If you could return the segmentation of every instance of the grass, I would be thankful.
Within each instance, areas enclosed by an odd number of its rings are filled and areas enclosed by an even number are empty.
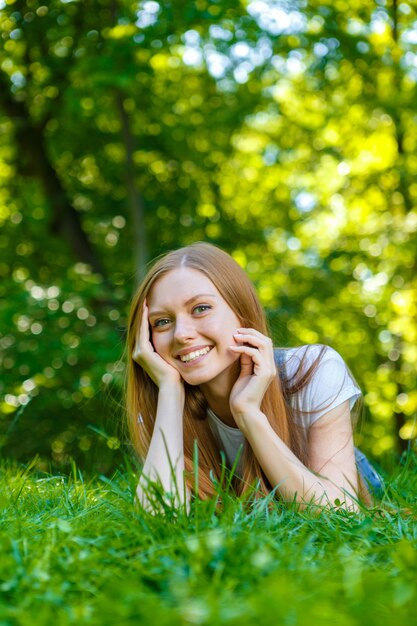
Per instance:
[[[103,477],[86,481],[75,467],[70,477],[39,474],[33,469],[4,464],[0,471],[0,626],[135,625],[212,625],[249,626],[330,624],[344,626],[401,623],[414,624],[417,599],[417,457],[411,453],[391,477],[381,506],[358,514],[330,511],[317,515],[308,511],[298,512],[279,503],[270,510],[262,500],[248,512],[237,498],[223,493],[224,511],[216,513],[213,501],[193,503],[189,516],[168,508],[165,516],[157,516],[135,509],[132,503],[137,477],[132,470],[120,471],[110,480]]]

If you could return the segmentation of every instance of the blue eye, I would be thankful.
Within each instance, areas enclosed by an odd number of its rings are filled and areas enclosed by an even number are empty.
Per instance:
[[[203,308],[204,309],[211,309],[211,306],[207,305],[198,305],[198,306],[194,308],[194,310]]]
[[[154,328],[158,328],[158,326],[167,326],[165,325],[169,324],[169,320],[165,318],[158,320],[155,321],[153,325]]]

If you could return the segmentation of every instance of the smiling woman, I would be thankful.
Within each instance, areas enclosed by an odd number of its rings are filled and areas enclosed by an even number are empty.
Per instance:
[[[212,408],[216,407],[217,414],[232,423],[233,421],[228,399],[234,380],[234,371],[232,366],[239,358],[230,346],[233,341],[233,336],[240,324],[239,318],[230,307],[210,279],[199,270],[184,266],[169,272],[158,280],[157,284],[151,289],[147,299],[151,324],[152,343],[155,350],[165,361],[178,368],[184,381],[190,385],[199,387],[208,403]]]
[[[367,503],[372,502],[364,481],[364,459],[356,466],[351,411],[360,393],[341,356],[330,347],[314,345],[290,349],[274,349],[265,315],[253,285],[244,271],[227,253],[210,244],[199,242],[166,254],[157,260],[144,279],[133,299],[128,327],[128,350],[129,364],[126,391],[130,435],[144,467],[136,494],[145,507],[149,505],[145,487],[148,480],[160,480],[165,493],[176,493],[178,505],[188,501],[193,493],[204,499],[214,494],[213,476],[220,480],[222,450],[230,467],[234,464],[239,450],[243,445],[243,454],[237,463],[232,485],[237,494],[245,493],[257,479],[256,498],[275,490],[277,496],[286,501],[297,501],[302,508],[309,502],[322,507],[340,506],[357,511],[359,494]],[[198,448],[198,481],[194,482],[197,470],[193,465],[195,441]]]

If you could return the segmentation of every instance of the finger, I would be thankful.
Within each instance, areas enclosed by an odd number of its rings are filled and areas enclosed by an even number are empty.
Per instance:
[[[141,322],[136,324],[136,333],[134,350],[133,357],[136,361],[137,354],[142,352],[143,347],[149,340],[149,333],[148,318],[146,300],[145,300],[142,307],[142,315]]]
[[[270,337],[266,335],[255,329],[249,327],[247,328],[239,328],[237,329],[238,333],[250,334],[256,336],[270,340]]]
[[[271,371],[271,376],[276,376],[276,366],[273,358],[269,360],[265,358],[265,355],[262,355],[258,348],[254,348],[247,346],[229,346],[230,349],[235,353],[245,354],[251,358],[253,363],[255,367],[260,368],[266,368],[266,372],[270,367]]]
[[[253,361],[258,365],[261,365],[262,361],[262,358],[258,349],[257,348],[253,348],[246,346],[229,346],[229,348],[237,353],[246,354],[252,357]]]
[[[234,337],[238,339],[246,341],[250,341],[253,343],[265,345],[270,345],[272,342],[270,338],[269,337],[265,337],[265,335],[254,335],[240,331],[233,334],[233,338]]]
[[[138,341],[141,334],[142,332],[144,336],[144,337],[148,339],[149,337],[149,328],[148,309],[147,304],[145,299],[143,304],[142,311],[142,318],[140,328],[138,325]]]
[[[267,348],[272,345],[272,341],[270,338],[263,335],[259,333],[259,335],[255,335],[248,333],[238,332],[240,333],[234,333],[234,337],[236,341],[244,341],[249,342],[256,345],[260,347]]]

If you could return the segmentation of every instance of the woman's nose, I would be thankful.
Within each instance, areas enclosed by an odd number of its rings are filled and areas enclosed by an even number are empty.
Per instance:
[[[192,339],[195,335],[195,329],[193,324],[191,320],[181,319],[177,318],[174,331],[175,339],[182,342],[188,339]]]

